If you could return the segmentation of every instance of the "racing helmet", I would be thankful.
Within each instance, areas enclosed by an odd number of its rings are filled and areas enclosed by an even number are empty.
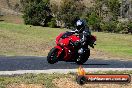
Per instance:
[[[80,32],[84,29],[85,25],[85,22],[82,20],[78,20],[76,23],[76,27],[79,32]]]

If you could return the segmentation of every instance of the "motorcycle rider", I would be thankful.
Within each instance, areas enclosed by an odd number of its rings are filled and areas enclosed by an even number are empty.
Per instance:
[[[79,19],[76,23],[76,28],[75,32],[79,34],[81,41],[80,39],[81,45],[85,45],[84,46],[86,45],[86,47],[89,42],[88,41],[91,35],[91,32],[88,26],[87,26],[85,21],[81,19]]]
[[[91,32],[85,21],[81,19],[79,19],[76,21],[75,28],[74,30],[69,32],[68,30],[62,37],[62,38],[66,38],[64,37],[69,36],[73,34],[78,34],[80,38],[80,41],[75,43],[75,45],[80,45],[81,43],[81,46],[85,47],[86,46],[87,47],[89,45],[94,48],[92,44],[92,41],[89,41],[92,39],[89,39],[91,35]]]

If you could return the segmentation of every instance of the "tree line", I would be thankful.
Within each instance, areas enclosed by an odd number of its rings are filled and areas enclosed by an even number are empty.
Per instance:
[[[122,4],[121,0],[93,0],[93,4],[92,6],[86,5],[84,1],[82,0],[62,0],[59,2],[57,2],[57,0],[52,1],[52,2],[49,0],[20,0],[24,9],[22,11],[24,15],[23,16],[25,24],[35,25],[39,25],[49,27],[66,27],[70,28],[75,26],[75,22],[77,18],[81,18],[86,20],[87,24],[88,25],[89,25],[92,30],[97,31],[113,32],[118,33],[127,33],[132,32],[132,21],[130,18],[125,21],[123,18],[122,14],[121,10]],[[128,6],[127,9],[129,9]],[[128,11],[125,12],[128,13]],[[123,19],[123,21],[119,21],[122,20]]]

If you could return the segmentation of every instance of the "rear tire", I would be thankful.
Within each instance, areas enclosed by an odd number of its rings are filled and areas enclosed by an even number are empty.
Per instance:
[[[80,57],[76,59],[76,63],[79,65],[83,65],[88,59],[90,57],[86,56],[80,56]]]
[[[76,59],[76,63],[79,65],[83,65],[88,59],[90,55],[90,50],[88,49],[89,50],[85,53],[81,55],[78,55],[80,56]]]
[[[57,62],[58,62],[57,53],[58,55],[58,49],[54,48],[52,48],[48,54],[47,59],[48,63],[53,64]]]

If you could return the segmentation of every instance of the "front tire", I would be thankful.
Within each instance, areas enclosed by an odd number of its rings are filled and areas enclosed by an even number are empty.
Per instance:
[[[53,64],[57,62],[58,62],[57,53],[58,55],[58,49],[54,48],[52,48],[48,54],[47,59],[48,63]]]

